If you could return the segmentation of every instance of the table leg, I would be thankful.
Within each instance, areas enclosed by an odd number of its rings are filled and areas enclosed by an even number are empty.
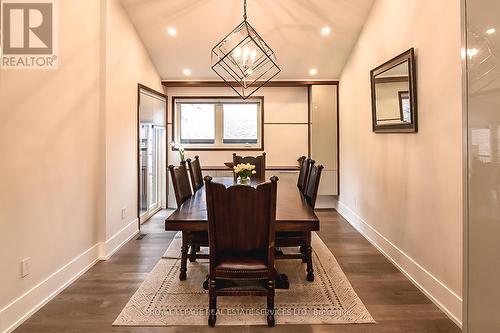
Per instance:
[[[280,273],[277,271],[276,272],[275,285],[275,289],[289,289],[290,284],[288,278],[288,277],[286,274]]]
[[[307,281],[313,282],[314,280],[314,273],[312,259],[311,235],[311,232],[308,232],[308,235],[305,248],[306,256],[306,261]]]
[[[179,279],[182,281],[182,280],[186,280],[187,276],[187,265],[188,247],[189,249],[188,244],[185,235],[182,235],[181,257],[181,263]]]

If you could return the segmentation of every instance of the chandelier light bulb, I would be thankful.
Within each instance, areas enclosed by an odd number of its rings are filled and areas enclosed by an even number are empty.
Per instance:
[[[233,52],[233,58],[237,61],[241,55],[241,50],[238,46]]]
[[[251,51],[251,63],[253,64],[255,62],[257,54],[257,50],[255,49]]]
[[[243,64],[244,66],[248,66],[248,59],[250,51],[248,47],[246,46],[245,45],[243,52]]]

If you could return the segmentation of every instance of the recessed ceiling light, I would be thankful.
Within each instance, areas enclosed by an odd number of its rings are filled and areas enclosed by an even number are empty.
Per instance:
[[[171,27],[168,27],[167,29],[167,33],[171,36],[176,36],[177,32],[175,28]]]
[[[317,70],[318,69],[314,68],[309,70],[309,74],[313,76],[317,74]]]
[[[328,26],[326,26],[322,28],[321,31],[321,35],[326,36],[330,34],[331,32],[331,28]]]
[[[185,76],[190,76],[191,74],[191,70],[189,69],[185,69],[184,68],[183,73]]]
[[[496,29],[494,28],[490,28],[486,30],[487,35],[488,34],[492,34],[495,33]]]

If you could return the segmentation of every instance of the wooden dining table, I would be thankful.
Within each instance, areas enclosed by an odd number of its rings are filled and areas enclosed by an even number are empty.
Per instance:
[[[284,179],[278,181],[276,211],[276,221],[275,228],[276,232],[305,232],[318,231],[320,227],[319,220],[314,211],[309,205],[297,186],[293,179]],[[165,230],[170,231],[208,231],[208,224],[205,186],[204,186],[197,191],[168,217],[165,222]],[[216,177],[211,181],[229,186],[234,185],[235,181],[233,177]],[[249,186],[256,186],[265,180],[252,180],[251,179]],[[278,289],[280,283],[277,280],[276,284]],[[287,281],[282,284],[287,286]]]
[[[275,229],[277,232],[284,231],[319,231],[319,220],[314,211],[308,204],[305,198],[297,187],[293,179],[278,180],[276,212],[276,222]],[[205,194],[206,192],[204,186],[197,191],[168,217],[165,222],[165,230],[170,231],[208,231],[207,208]],[[222,183],[226,186],[230,186],[236,183],[232,177],[221,177],[217,178],[213,178],[212,182]],[[264,181],[251,180],[250,185],[255,186]]]

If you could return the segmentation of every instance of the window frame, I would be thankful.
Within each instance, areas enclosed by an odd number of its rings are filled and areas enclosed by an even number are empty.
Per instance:
[[[240,97],[230,96],[174,96],[172,99],[171,109],[172,115],[172,140],[176,145],[171,146],[173,151],[178,150],[177,146],[181,146],[187,151],[264,151],[264,96],[252,96],[243,101]],[[197,144],[193,143],[189,144],[180,144],[180,119],[179,115],[180,111],[176,105],[183,102],[200,103],[214,103],[220,105],[215,107],[215,144]],[[261,104],[258,111],[257,130],[258,136],[257,143],[249,146],[239,143],[223,143],[224,128],[223,107],[223,103],[232,104],[246,103],[253,104]]]

